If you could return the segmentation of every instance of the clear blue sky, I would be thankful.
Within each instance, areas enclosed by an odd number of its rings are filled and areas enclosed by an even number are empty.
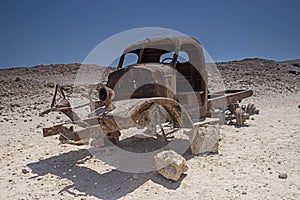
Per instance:
[[[117,33],[130,29],[140,27],[162,27],[176,30],[188,35],[198,38],[215,61],[224,61],[255,57],[278,60],[283,60],[300,58],[300,1],[285,0],[279,1],[273,0],[251,0],[247,1],[235,0],[177,1],[168,1],[158,0],[144,1],[140,0],[136,1],[129,0],[125,1],[68,0],[39,0],[33,1],[0,0],[0,68],[18,66],[30,66],[40,64],[82,62],[89,52],[100,42]]]

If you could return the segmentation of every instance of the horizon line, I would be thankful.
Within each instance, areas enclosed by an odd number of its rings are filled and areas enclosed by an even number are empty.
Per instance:
[[[261,60],[265,60],[277,62],[283,62],[296,61],[300,60],[300,56],[299,58],[288,59],[278,60],[268,58],[256,57],[245,57],[247,58],[243,58],[228,60],[219,60],[212,62],[205,62],[208,63],[218,63],[235,62],[249,60],[256,60],[254,59]],[[74,61],[75,62],[61,63],[54,63],[56,62],[48,63],[34,64],[30,65],[14,66],[0,66],[0,69],[5,69],[22,68],[29,68],[39,66],[59,65],[62,64],[68,65],[73,64],[83,64],[83,63],[82,63]],[[97,65],[99,64],[91,63],[84,63],[84,64],[92,65]],[[106,66],[109,67],[115,67],[113,66]],[[99,66],[101,66],[100,64]]]

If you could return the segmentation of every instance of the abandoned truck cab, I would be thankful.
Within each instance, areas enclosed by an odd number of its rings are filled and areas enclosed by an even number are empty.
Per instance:
[[[177,101],[186,108],[192,118],[199,118],[207,116],[207,101],[208,95],[207,80],[207,76],[203,51],[200,43],[195,38],[181,36],[179,37],[150,38],[140,41],[126,48],[120,58],[118,65],[117,70],[111,73],[108,78],[107,87],[112,88],[115,92],[114,101],[118,100],[140,98],[163,97]],[[126,59],[132,61],[128,66],[126,62]]]
[[[89,102],[82,106],[90,106],[91,111],[86,118],[82,119],[75,111],[79,106],[72,107],[60,86],[56,85],[53,99],[49,109],[40,114],[43,115],[53,111],[63,112],[71,119],[71,124],[60,124],[47,128],[43,128],[43,136],[49,136],[59,134],[61,142],[75,144],[88,144],[91,138],[95,139],[102,135],[106,135],[113,143],[117,143],[122,130],[134,127],[148,130],[158,136],[157,126],[164,138],[165,142],[169,142],[167,135],[171,134],[179,128],[189,128],[196,130],[202,126],[218,121],[232,122],[232,119],[239,126],[243,125],[245,121],[251,115],[258,113],[254,105],[241,106],[240,102],[245,98],[252,96],[253,90],[228,90],[212,93],[208,93],[208,75],[202,46],[195,38],[184,36],[175,37],[148,38],[131,45],[124,50],[121,56],[116,70],[108,75],[108,80],[106,84],[99,83],[91,88],[88,96]],[[218,119],[212,118],[213,108],[218,108]],[[62,100],[56,103],[57,92],[61,92]],[[98,94],[96,100],[91,97],[93,92]],[[165,133],[164,127],[171,129],[169,133]]]

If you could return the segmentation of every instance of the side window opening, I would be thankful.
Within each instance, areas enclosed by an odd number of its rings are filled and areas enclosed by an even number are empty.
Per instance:
[[[162,55],[161,55],[160,60],[161,64],[162,62],[165,63],[171,63],[174,56],[174,52],[168,52],[170,53],[166,53]],[[183,51],[179,51],[177,61],[181,63],[184,63],[189,62],[189,58],[187,53]]]
[[[174,52],[168,52],[170,53],[166,53],[162,55],[161,55],[160,59],[160,63],[167,63],[167,64],[171,63],[174,55]]]
[[[123,64],[123,68],[124,67],[134,64],[137,64],[138,60],[138,55],[134,53],[127,53],[124,58]]]
[[[177,60],[181,63],[184,63],[189,62],[189,58],[187,53],[183,51],[179,51]]]

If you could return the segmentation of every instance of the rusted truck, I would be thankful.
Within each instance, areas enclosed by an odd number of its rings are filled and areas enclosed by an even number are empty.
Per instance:
[[[91,88],[88,95],[90,100],[89,105],[91,113],[88,117],[83,119],[78,116],[68,100],[60,86],[56,85],[54,97],[49,110],[45,111],[41,115],[53,111],[63,112],[71,119],[71,125],[60,124],[47,128],[43,128],[43,136],[49,136],[59,134],[62,142],[74,144],[86,144],[90,138],[98,134],[105,135],[114,143],[118,143],[121,130],[132,127],[145,128],[150,132],[157,134],[157,128],[167,144],[170,140],[166,136],[174,130],[180,128],[193,128],[214,122],[234,121],[240,127],[249,116],[259,112],[254,105],[241,106],[239,103],[245,98],[252,96],[253,90],[228,90],[216,92],[209,92],[208,83],[207,67],[202,46],[197,39],[185,36],[176,37],[148,38],[131,45],[124,50],[114,71],[109,74],[107,82],[98,84]],[[62,101],[55,102],[59,90],[62,96]],[[168,126],[170,130],[167,134],[164,126]],[[91,97],[97,93],[97,99]],[[80,128],[76,130],[75,126]]]

